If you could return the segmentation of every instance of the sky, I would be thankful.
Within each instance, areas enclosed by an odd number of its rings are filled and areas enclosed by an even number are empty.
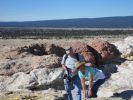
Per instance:
[[[0,0],[0,21],[28,21],[43,20],[62,19],[82,18],[93,18],[102,17],[121,16],[132,16],[133,14],[133,0]]]

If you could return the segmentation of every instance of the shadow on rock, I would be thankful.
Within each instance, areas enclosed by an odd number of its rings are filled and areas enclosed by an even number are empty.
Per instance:
[[[120,65],[126,61],[126,59],[122,58],[117,58],[115,59],[114,59],[110,61],[109,62],[102,65],[101,64],[99,68],[103,71],[103,72],[108,80],[109,77],[110,78],[112,73],[117,73],[118,71],[118,69],[116,65]]]
[[[115,64],[120,65],[126,61],[128,59],[122,58],[121,57],[119,58],[114,59],[108,62],[111,63]]]
[[[103,64],[101,68],[107,79],[110,78],[112,73],[117,73],[118,71],[117,72],[118,69],[115,64],[104,64],[104,66]]]
[[[30,54],[32,54],[38,56],[48,55],[52,54],[56,54],[56,55],[61,57],[61,55],[62,57],[65,52],[65,50],[61,47],[57,45],[53,44],[45,44],[37,43],[35,44],[30,44],[29,46],[19,47],[18,50],[19,55],[20,54],[24,52],[26,52]]]
[[[120,97],[125,100],[131,100],[131,99],[133,96],[133,90],[126,90],[128,91],[124,91],[120,93],[115,93],[113,97]]]

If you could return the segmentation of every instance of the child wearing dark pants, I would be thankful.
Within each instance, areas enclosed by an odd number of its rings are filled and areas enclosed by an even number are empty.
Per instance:
[[[85,98],[86,98],[90,97],[88,98],[94,97],[92,98],[97,97],[98,88],[103,84],[105,80],[105,76],[102,71],[92,67],[93,66],[87,66],[85,62],[78,62],[76,63],[75,64],[76,70],[78,70],[78,74],[80,79],[83,91],[83,94]],[[89,82],[88,84],[89,84],[87,88],[85,83],[86,83]]]
[[[87,93],[88,93],[88,89],[86,92],[87,97],[85,98],[96,98],[97,97],[97,93],[99,88],[105,81],[105,79],[99,79],[98,81],[93,84],[92,89],[92,96],[89,97]],[[89,87],[88,84],[86,89]]]

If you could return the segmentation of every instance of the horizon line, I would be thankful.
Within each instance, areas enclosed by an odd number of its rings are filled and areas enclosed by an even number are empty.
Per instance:
[[[128,15],[126,16],[113,16],[99,17],[90,17],[86,18],[88,17],[84,18],[61,18],[57,19],[59,18],[55,19],[57,18],[53,19],[46,19],[42,20],[44,19],[38,20],[32,20],[18,21],[0,21],[1,22],[28,22],[41,21],[48,21],[61,20],[65,20],[78,19],[94,19],[101,18],[105,18],[118,17],[132,17],[133,15]]]

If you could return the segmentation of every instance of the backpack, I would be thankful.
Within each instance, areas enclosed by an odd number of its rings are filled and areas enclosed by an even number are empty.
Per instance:
[[[77,53],[75,53],[77,61],[80,61],[79,56],[79,54]],[[66,53],[64,60],[64,65],[66,61],[66,60],[68,57],[68,55]]]

